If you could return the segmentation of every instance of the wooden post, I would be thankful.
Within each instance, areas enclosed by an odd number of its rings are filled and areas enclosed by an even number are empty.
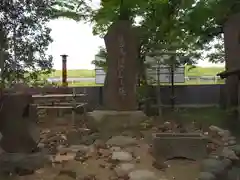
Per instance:
[[[62,85],[63,87],[67,87],[68,86],[67,77],[67,55],[61,55],[62,57]]]
[[[4,67],[4,60],[5,62],[4,57],[3,51],[0,44],[0,61],[1,75],[0,74],[1,78],[0,76],[1,80],[1,88],[0,86],[1,90],[0,88],[1,92],[1,96],[3,93],[3,89],[5,88],[4,77],[4,71],[3,73]]]
[[[72,108],[73,106],[72,111],[72,124],[74,127],[75,123],[76,109],[77,108],[76,95],[76,90],[73,86],[72,92],[73,96],[73,101]]]
[[[160,81],[160,60],[157,60],[157,86],[156,91],[157,89],[157,95],[156,93],[157,97],[157,100],[158,114],[159,117],[162,118],[162,109],[161,96]]]

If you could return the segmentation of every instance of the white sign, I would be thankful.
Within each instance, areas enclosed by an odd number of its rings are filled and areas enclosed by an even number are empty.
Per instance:
[[[104,68],[98,67],[96,65],[95,70],[95,83],[98,84],[104,84],[106,73],[103,69]],[[107,61],[103,58],[96,55],[95,58],[96,61],[100,61],[104,62]]]
[[[98,84],[104,84],[106,73],[102,68],[98,68],[96,69],[95,70],[95,83]]]
[[[160,73],[162,74],[171,73],[171,67],[169,66],[160,66]],[[184,74],[185,72],[185,67],[184,66],[180,66],[180,67],[175,68],[174,73],[177,74]],[[153,66],[150,68],[147,69],[151,71],[156,71],[156,73],[158,68],[155,64],[155,66]]]
[[[172,78],[171,75],[171,68],[168,66],[160,66],[159,73],[159,79],[161,83],[171,83]],[[174,83],[184,83],[185,81],[185,67],[183,66],[175,69],[174,74]],[[153,67],[148,69],[147,70],[147,78],[150,80],[154,80],[156,83],[158,79],[157,74],[157,67]]]

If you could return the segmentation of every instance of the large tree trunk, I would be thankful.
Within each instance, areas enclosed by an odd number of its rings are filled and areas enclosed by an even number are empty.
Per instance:
[[[234,14],[230,16],[229,17],[225,23],[223,27],[224,33],[224,46],[225,50],[226,70],[228,71],[232,71],[238,69],[240,69],[240,63],[239,59],[240,55],[240,46],[239,41],[240,23],[239,24],[240,17],[240,13],[236,14]],[[237,112],[238,104],[238,87],[239,81],[237,75],[233,75],[233,76],[227,78],[226,83],[226,90],[227,106],[228,108],[231,112],[231,117],[229,121],[230,121],[233,127],[237,127],[240,123],[238,120],[238,110]]]
[[[229,113],[229,119],[227,119],[227,123],[228,125],[232,130],[237,129],[238,126],[239,128],[239,120],[238,103],[238,98],[239,100],[238,93],[238,86],[239,88],[238,81],[238,77],[236,76],[231,76],[227,78],[226,83],[226,104],[227,110]]]

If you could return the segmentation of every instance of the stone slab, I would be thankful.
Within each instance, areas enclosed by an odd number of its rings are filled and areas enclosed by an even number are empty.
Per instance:
[[[152,135],[153,141],[153,149],[154,155],[156,159],[167,160],[175,158],[185,158],[193,160],[201,160],[207,156],[207,151],[206,147],[209,140],[208,138],[200,134],[194,133],[157,133]]]
[[[50,157],[46,154],[42,152],[38,152],[36,153],[27,154],[25,153],[2,153],[0,156],[0,163],[1,169],[0,167],[0,172],[13,172],[18,168],[29,170],[33,170],[34,171],[38,169],[43,168],[45,164],[50,162]]]
[[[108,130],[114,131],[115,130],[119,128],[125,128],[130,127],[139,126],[141,122],[148,119],[148,117],[141,111],[115,111],[99,110],[95,110],[95,111],[87,113],[87,123],[89,126],[89,128],[96,128],[101,131]]]

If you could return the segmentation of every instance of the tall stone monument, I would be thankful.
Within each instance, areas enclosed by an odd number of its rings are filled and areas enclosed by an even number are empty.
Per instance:
[[[136,34],[132,28],[130,22],[126,20],[119,20],[110,27],[108,32],[104,38],[107,50],[108,55],[107,60],[107,73],[104,86],[103,98],[104,102],[104,110],[96,110],[87,114],[88,122],[88,127],[95,128],[102,134],[106,133],[106,137],[107,136],[115,134],[120,131],[126,130],[126,127],[135,127],[140,125],[142,121],[147,119],[146,115],[141,111],[137,111],[137,104],[136,91],[138,68],[137,55],[138,57],[138,44]]]
[[[110,27],[108,32],[104,38],[108,55],[108,68],[104,90],[104,105],[106,109],[112,110],[123,111],[127,111],[136,110],[137,106],[136,93],[136,88],[138,68],[137,61],[138,51],[137,53],[138,45],[136,35],[133,30],[131,26],[131,22],[127,20],[119,20]]]

